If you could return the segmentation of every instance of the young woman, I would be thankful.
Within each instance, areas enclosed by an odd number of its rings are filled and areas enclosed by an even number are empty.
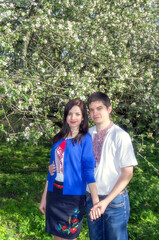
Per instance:
[[[48,173],[47,181],[44,190],[39,208],[42,213],[46,215],[46,232],[47,232],[53,235],[55,240],[59,240],[70,239],[74,240],[79,236],[85,209],[85,198],[86,186],[88,183],[94,205],[99,201],[97,191],[94,175],[95,159],[94,159],[92,142],[91,137],[87,132],[88,130],[88,120],[86,108],[84,102],[79,99],[73,99],[66,104],[64,112],[64,120],[62,128],[60,132],[54,136],[53,141],[50,164],[54,163],[54,169],[52,174]]]

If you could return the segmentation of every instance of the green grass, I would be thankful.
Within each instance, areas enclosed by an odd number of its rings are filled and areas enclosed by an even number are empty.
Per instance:
[[[157,173],[154,169],[159,169],[159,165],[158,161],[159,157],[159,150],[156,146],[152,146],[150,141],[149,143],[143,152],[141,153],[142,157],[137,153],[137,157],[139,165],[135,169],[134,176],[129,185],[128,186],[129,193],[131,206],[131,215],[128,227],[130,236],[132,240],[155,240],[159,239],[159,203],[159,170]],[[151,163],[152,165],[148,164]]]
[[[35,240],[33,239],[46,240],[53,239],[51,235],[45,233],[45,219],[43,215],[38,208],[40,202],[46,179],[47,173],[47,168],[49,163],[50,157],[50,151],[51,145],[46,147],[42,146],[37,147],[35,146],[28,146],[10,147],[6,145],[1,145],[0,156],[1,161],[0,162],[0,239],[5,240],[10,240],[14,239],[21,240],[21,239],[28,240]],[[85,229],[87,225],[86,219],[85,217],[83,224],[82,230],[79,239],[83,240],[88,239],[88,228],[86,231]]]
[[[37,209],[39,204],[46,180],[47,170],[50,158],[50,151],[51,145],[45,146],[26,146],[22,145],[15,147],[1,144],[0,157],[0,239],[5,240],[11,240],[15,239],[20,240],[49,240],[54,238],[45,232],[45,219],[41,212]],[[131,216],[128,227],[130,238],[132,240],[155,240],[159,239],[159,216],[158,209],[159,195],[158,176],[154,169],[150,166],[140,157],[138,157],[139,165],[135,170],[134,177],[128,187],[131,205]],[[157,149],[153,149],[153,154],[147,149],[142,153],[157,169],[158,165],[157,161],[159,152]],[[86,216],[85,216],[81,232],[77,240],[85,240],[89,239],[88,234],[88,230]]]

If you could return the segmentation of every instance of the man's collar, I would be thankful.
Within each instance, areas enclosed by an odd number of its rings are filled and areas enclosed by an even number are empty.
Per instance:
[[[109,131],[109,130],[114,124],[112,120],[107,127],[99,131],[98,134],[101,134],[106,132]],[[93,129],[93,133],[96,134],[97,134],[97,127],[95,124],[95,129]]]

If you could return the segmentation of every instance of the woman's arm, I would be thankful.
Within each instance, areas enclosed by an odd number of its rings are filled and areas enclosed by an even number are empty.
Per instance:
[[[97,189],[96,183],[95,182],[93,183],[89,183],[88,186],[91,194],[93,205],[97,204],[99,201],[99,199]]]
[[[98,204],[99,200],[97,189],[96,183],[89,183],[88,186],[91,194],[93,206],[97,206],[95,205]],[[100,209],[98,208],[97,207],[95,211],[90,211],[90,214],[89,214],[92,221],[100,217],[101,215]]]
[[[41,201],[39,206],[39,210],[44,214],[45,214],[46,206],[46,198],[47,192],[48,182],[47,180],[45,186],[42,196]]]

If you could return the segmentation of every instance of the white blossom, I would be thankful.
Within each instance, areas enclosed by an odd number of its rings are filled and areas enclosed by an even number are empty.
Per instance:
[[[96,55],[96,50],[93,49],[91,53],[92,55]]]
[[[63,25],[61,24],[57,25],[59,26],[59,29],[63,29]]]

